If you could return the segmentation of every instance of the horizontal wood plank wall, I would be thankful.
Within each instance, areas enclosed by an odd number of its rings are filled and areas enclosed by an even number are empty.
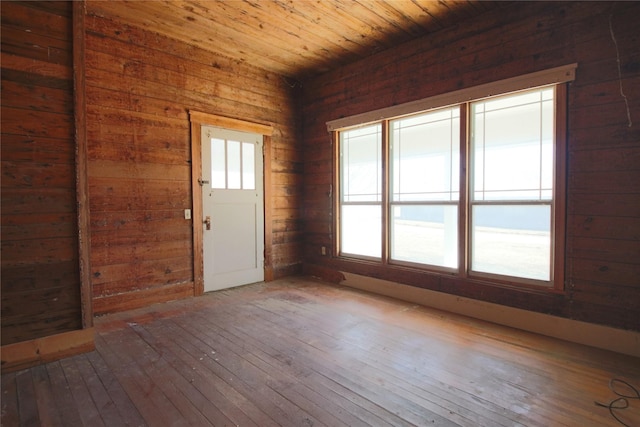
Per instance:
[[[294,106],[296,88],[285,79],[245,64],[214,56],[195,46],[164,37],[144,29],[113,21],[93,13],[91,2],[87,4],[86,59],[88,165],[91,235],[91,260],[95,313],[101,313],[126,309],[154,302],[193,295],[193,245],[191,220],[184,220],[184,209],[192,209],[190,138],[189,110],[273,125],[271,168],[272,181],[264,196],[273,199],[273,224],[272,265],[265,266],[277,277],[300,269],[302,257],[299,213],[302,165]]]
[[[72,2],[3,2],[1,35],[2,45],[2,87],[1,94],[2,134],[1,157],[2,174],[1,187],[1,237],[2,241],[1,286],[2,295],[1,318],[2,345],[15,344],[82,329],[77,227],[73,93]]]
[[[640,42],[637,29],[640,3],[560,3],[531,2],[510,4],[431,35],[342,68],[305,83],[303,140],[305,145],[304,218],[306,270],[339,282],[341,271],[376,277],[442,292],[624,329],[640,330],[640,151]],[[560,295],[509,290],[486,283],[392,267],[384,268],[367,262],[351,262],[322,254],[321,247],[332,248],[332,197],[332,141],[326,129],[327,121],[574,62],[578,63],[576,78],[569,88],[566,262],[566,291]]]

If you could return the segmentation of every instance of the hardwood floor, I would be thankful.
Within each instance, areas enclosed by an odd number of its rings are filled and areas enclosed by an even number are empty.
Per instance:
[[[594,401],[608,403],[617,397],[608,386],[614,376],[640,387],[640,359],[569,343],[304,278],[287,278],[97,318],[95,352],[2,376],[2,425],[115,426],[365,426],[515,426],[620,426],[606,408],[594,405]],[[613,411],[627,425],[640,425],[640,400],[629,400],[629,409]]]

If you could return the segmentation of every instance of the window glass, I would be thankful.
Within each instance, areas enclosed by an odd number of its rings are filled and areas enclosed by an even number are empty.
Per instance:
[[[241,189],[241,144],[239,141],[227,140],[227,189]]]
[[[255,145],[251,143],[243,142],[242,145],[242,188],[244,189],[251,190],[255,189]]]
[[[341,152],[341,197],[342,203],[340,228],[341,232],[340,249],[342,253],[380,258],[381,254],[382,228],[381,222],[382,178],[382,164],[381,125],[377,124],[342,132],[340,144]]]
[[[341,210],[341,252],[349,254],[381,258],[381,209],[380,205],[344,205]]]
[[[475,205],[472,212],[472,234],[471,265],[473,271],[547,281],[550,280],[551,243],[550,222],[550,205],[524,205],[520,206],[506,205]]]
[[[381,125],[376,125],[347,131],[341,133],[342,181],[342,200],[346,202],[381,201]]]
[[[458,205],[406,205],[393,207],[391,230],[391,256],[394,260],[453,268],[457,268],[458,262]]]
[[[392,201],[458,200],[459,195],[459,130],[460,126],[459,107],[458,107],[401,119],[390,121],[391,132],[392,174]]]
[[[401,261],[452,268],[457,268],[458,260],[458,208],[456,203],[459,198],[460,175],[459,171],[460,155],[460,107],[453,107],[390,121],[391,181],[392,192],[391,196],[392,216],[390,227],[391,260]],[[454,202],[451,204],[443,204],[437,202]]]
[[[221,139],[213,138],[211,140],[211,150],[212,188],[222,189],[226,188],[226,161],[225,140]]]
[[[472,198],[471,231],[471,271],[547,281],[551,279],[551,205],[553,197],[554,151],[554,90],[549,88],[493,98],[471,104],[472,117],[471,124],[471,194]]]
[[[553,177],[553,99],[548,99],[552,89],[531,92],[500,97],[472,104],[472,122],[471,126],[472,144],[473,191],[472,195],[474,200],[550,200]]]

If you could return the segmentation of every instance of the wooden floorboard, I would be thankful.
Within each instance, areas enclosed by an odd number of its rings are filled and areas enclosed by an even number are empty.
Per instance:
[[[96,318],[96,351],[2,376],[2,426],[10,426],[296,426],[620,426],[607,409],[593,402],[609,403],[617,397],[609,387],[610,378],[620,378],[640,387],[640,359],[574,344],[309,279],[295,277],[257,284]],[[640,400],[629,400],[629,409],[613,411],[626,425],[640,425]]]
[[[60,415],[63,426],[71,426],[82,425],[83,423],[78,406],[75,401],[65,375],[65,371],[62,367],[61,362],[53,362],[46,365],[47,372],[49,376],[51,387],[54,391],[54,397],[56,405],[56,409]]]
[[[16,426],[20,424],[16,378],[16,373],[12,372],[12,373],[3,374],[1,384],[2,395],[0,396],[1,414],[1,425]]]
[[[83,425],[101,426],[105,425],[97,407],[92,398],[91,393],[85,382],[83,377],[76,363],[84,356],[80,355],[75,357],[64,359],[59,362],[68,384],[68,389],[71,393],[78,409],[78,413]]]

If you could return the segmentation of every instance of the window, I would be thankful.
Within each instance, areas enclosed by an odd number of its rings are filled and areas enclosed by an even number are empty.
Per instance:
[[[482,272],[545,281],[551,281],[551,238],[554,185],[554,86],[542,89],[479,101],[471,104],[471,177],[470,181],[471,229],[471,271]]]
[[[445,267],[456,268],[458,263],[457,244],[459,185],[460,107],[455,107],[390,121],[391,182],[390,219],[390,259],[400,261]]]
[[[211,138],[211,169],[212,188],[219,189],[232,189],[255,190],[255,147],[253,143],[230,139]]]
[[[382,202],[381,139],[381,126],[377,124],[341,133],[341,155],[342,159],[341,188],[342,199],[340,216],[342,220],[341,227],[341,247],[344,252],[348,253],[377,258],[381,258],[381,222]]]
[[[563,81],[529,89],[446,104],[441,108],[434,104],[414,114],[407,113],[407,105],[399,107],[400,114],[354,126],[342,126],[334,123],[337,151],[337,249],[339,256],[366,260],[387,265],[396,265],[505,283],[561,289],[563,276],[564,228],[564,136],[566,109],[566,86]]]

